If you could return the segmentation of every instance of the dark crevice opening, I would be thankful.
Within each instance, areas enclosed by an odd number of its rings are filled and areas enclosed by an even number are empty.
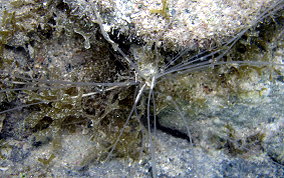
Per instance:
[[[163,132],[176,138],[184,139],[188,141],[189,143],[190,141],[190,140],[189,136],[185,133],[182,132],[178,130],[163,126],[164,125],[160,124],[159,119],[156,115],[156,121],[157,119],[156,126],[157,130],[159,130]],[[147,116],[144,115],[140,120],[142,124],[143,124],[145,128],[148,128],[147,123]],[[154,129],[154,117],[152,114],[150,117],[150,126],[152,132]]]

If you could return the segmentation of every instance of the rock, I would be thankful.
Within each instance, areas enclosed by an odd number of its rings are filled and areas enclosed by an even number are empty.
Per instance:
[[[127,36],[130,41],[134,38],[138,38],[147,43],[156,43],[173,51],[182,48],[189,48],[194,50],[208,48],[212,46],[226,42],[229,36],[234,36],[243,29],[251,26],[260,14],[261,10],[269,7],[273,0],[253,0],[238,2],[240,1],[229,0],[225,1],[221,0],[210,1],[206,0],[194,1],[180,0],[176,1],[172,0],[160,0],[146,1],[132,0],[128,1],[124,0],[119,0],[97,1],[91,1],[87,2],[83,0],[69,1],[71,0],[63,1],[71,6],[75,14],[79,16],[86,14],[91,18],[95,19],[92,14],[93,9],[97,9],[102,16],[104,29],[108,32],[119,36],[123,35]]]
[[[130,175],[134,177],[243,177],[256,176],[279,177],[283,175],[283,82],[283,12],[278,9],[283,8],[283,1],[234,1],[226,0],[206,1],[171,1],[167,0],[139,1],[118,1],[52,0],[41,1],[27,0],[0,1],[1,33],[1,50],[0,77],[1,83],[0,102],[0,136],[1,140],[0,153],[0,174],[4,176],[69,177],[124,177]],[[183,74],[177,72],[160,78],[154,88],[156,100],[156,114],[160,125],[153,139],[155,145],[154,153],[150,154],[147,131],[139,119],[147,116],[146,105],[148,92],[151,86],[151,77],[162,74],[165,66],[181,48],[189,49],[180,62],[186,62],[191,55],[207,49],[211,53],[211,46],[220,46],[231,38],[238,39],[235,35],[244,30],[241,37],[233,48],[224,47],[219,50],[228,50],[224,58],[214,61],[220,54],[204,61],[212,63],[201,70],[189,71]],[[134,114],[127,125],[126,122],[135,99],[135,89],[138,83],[146,88]],[[260,21],[259,15],[274,4],[266,16],[275,15],[271,18]],[[117,146],[113,151],[109,161],[103,162],[109,155],[117,140]],[[188,124],[192,143],[188,142],[187,128]],[[126,57],[137,64],[137,68],[132,67]],[[155,167],[158,175],[152,175]]]

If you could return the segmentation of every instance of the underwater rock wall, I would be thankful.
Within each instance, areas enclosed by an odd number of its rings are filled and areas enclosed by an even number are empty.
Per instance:
[[[1,30],[0,51],[1,90],[0,97],[0,176],[31,176],[112,177],[132,175],[136,177],[151,177],[153,166],[150,159],[157,161],[157,177],[187,177],[200,176],[204,177],[257,176],[282,176],[284,171],[283,164],[284,93],[283,72],[283,1],[268,1],[262,0],[234,1],[226,0],[174,1],[166,0],[140,1],[106,0],[102,1],[36,0],[0,1]],[[149,81],[138,74],[156,65],[161,69],[178,54],[182,54],[182,49],[189,51],[182,56],[181,62],[206,49],[209,53],[224,49],[222,45],[230,39],[238,39],[236,35],[247,29],[233,47],[228,50],[220,60],[224,65],[211,66],[181,74],[177,72],[159,79],[155,87],[155,111],[158,122],[158,131],[154,138],[156,155],[151,158],[145,121],[147,97],[150,87],[143,93],[141,101],[137,104],[136,111],[125,126],[140,85]],[[131,67],[111,42],[118,44],[127,57],[131,58],[141,71],[137,71]],[[120,138],[114,150],[112,159],[104,163],[118,137]],[[270,8],[265,18],[258,21],[258,16]],[[189,127],[192,143],[188,142],[187,128]],[[210,55],[212,62],[222,54]],[[102,32],[109,34],[110,40],[106,39]],[[102,23],[96,14],[100,14]],[[234,61],[247,63],[242,65]],[[186,117],[186,123],[181,117]],[[124,132],[120,135],[122,128]]]

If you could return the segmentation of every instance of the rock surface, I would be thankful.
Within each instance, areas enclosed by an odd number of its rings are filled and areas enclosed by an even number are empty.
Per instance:
[[[227,38],[235,35],[241,30],[250,26],[253,22],[260,15],[261,9],[267,8],[274,1],[270,0],[249,0],[245,1],[225,0],[216,0],[212,1],[204,0],[195,1],[181,0],[127,0],[108,0],[106,1],[98,1],[98,9],[102,16],[104,21],[104,27],[107,32],[113,32],[124,35],[129,36],[129,41],[133,38],[139,38],[148,43],[155,43],[162,44],[172,50],[176,50],[183,47],[195,49],[207,48],[216,44],[222,43],[229,39]],[[94,6],[95,1],[91,1],[87,3],[83,0],[78,0],[74,1],[64,0],[74,8],[74,13],[78,15],[92,13],[92,9],[88,6]]]
[[[224,61],[234,60],[249,62],[247,66],[227,63],[227,65],[165,78],[155,87],[156,95],[157,117],[160,125],[154,138],[155,154],[151,158],[145,129],[138,120],[143,114],[137,114],[125,129],[126,136],[120,139],[118,147],[114,152],[115,157],[106,163],[101,162],[109,152],[129,114],[134,100],[135,89],[128,86],[124,88],[92,85],[86,87],[82,86],[92,82],[115,83],[138,80],[122,58],[101,35],[95,10],[101,14],[104,29],[124,50],[129,49],[126,55],[135,57],[134,50],[141,49],[145,53],[151,51],[155,55],[154,50],[144,51],[144,46],[149,47],[155,43],[164,48],[163,55],[172,57],[171,52],[184,48],[198,51],[224,42],[242,30],[254,25],[255,19],[275,1],[279,4],[272,9],[283,8],[283,1],[251,0],[245,1],[217,0],[213,1],[157,0],[150,1],[126,0],[107,0],[95,2],[82,0],[42,1],[24,0],[0,1],[1,34],[1,68],[0,119],[0,175],[4,177],[14,176],[29,177],[126,177],[130,175],[134,177],[150,177],[153,169],[152,160],[156,160],[157,177],[282,177],[284,173],[283,157],[284,102],[283,10],[266,22],[260,23],[240,39],[237,45],[228,52]],[[20,108],[7,113],[8,109],[39,101],[47,101],[32,107]],[[66,88],[69,84],[62,81],[73,81],[76,85]],[[188,143],[187,126],[193,143]],[[269,63],[269,67],[260,66],[258,62]],[[137,108],[141,111],[146,108],[141,104]],[[145,82],[138,77],[139,82]],[[143,97],[141,103],[146,102]],[[174,103],[169,98],[174,99]]]

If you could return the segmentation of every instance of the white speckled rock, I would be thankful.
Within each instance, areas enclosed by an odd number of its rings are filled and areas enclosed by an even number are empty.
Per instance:
[[[117,30],[121,33],[127,36],[134,36],[141,37],[144,41],[149,43],[158,42],[157,44],[162,44],[166,47],[177,49],[180,47],[186,47],[194,49],[203,48],[207,48],[215,44],[222,43],[253,23],[264,9],[268,7],[275,0],[248,0],[244,1],[228,0],[200,0],[196,1],[192,0],[105,0],[103,1],[90,1],[91,6],[99,6],[98,10],[103,18],[105,31],[110,32]],[[90,15],[92,9],[86,1],[82,0],[74,0],[76,1],[65,0],[66,3],[71,4],[76,14],[81,15],[85,13]]]

